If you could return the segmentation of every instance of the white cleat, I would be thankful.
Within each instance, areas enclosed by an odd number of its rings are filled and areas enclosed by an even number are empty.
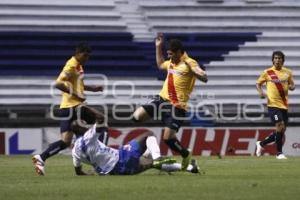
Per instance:
[[[34,155],[32,158],[33,163],[35,168],[36,173],[41,176],[45,175],[45,171],[44,167],[45,163],[44,162],[41,158],[40,155]]]
[[[276,159],[283,160],[287,159],[287,157],[283,154],[282,153],[278,155],[277,154]]]
[[[256,156],[259,157],[263,154],[262,153],[263,148],[260,144],[261,141],[257,141],[256,144]]]

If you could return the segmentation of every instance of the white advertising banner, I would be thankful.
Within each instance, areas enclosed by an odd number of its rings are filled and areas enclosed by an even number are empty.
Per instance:
[[[4,145],[0,145],[1,147],[0,154],[12,155],[25,154],[33,154],[40,153],[42,150],[42,129],[19,128],[18,128],[14,128],[16,129],[0,129],[0,144]]]

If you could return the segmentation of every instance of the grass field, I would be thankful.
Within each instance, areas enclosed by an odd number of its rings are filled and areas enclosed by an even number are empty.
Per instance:
[[[29,199],[58,200],[62,199],[71,200],[105,199],[114,200],[122,199],[131,200],[139,199],[140,200],[148,199],[159,200],[187,200],[194,199],[201,200],[208,199],[215,200],[219,199],[230,200],[256,200],[260,199],[267,200],[275,200],[279,199],[286,200],[300,199],[300,157],[291,157],[287,160],[277,160],[273,157],[264,157],[260,158],[252,157],[225,157],[221,159],[214,157],[202,157],[197,158],[203,173],[196,175],[183,172],[173,173],[170,175],[154,170],[150,170],[142,174],[133,176],[101,176],[77,177],[74,173],[71,158],[67,156],[57,156],[48,160],[46,168],[46,177],[38,177],[35,173],[29,156],[0,156],[0,200]],[[89,169],[86,165],[84,169]]]

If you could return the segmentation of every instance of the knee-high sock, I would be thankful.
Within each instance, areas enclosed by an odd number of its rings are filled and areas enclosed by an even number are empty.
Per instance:
[[[148,138],[147,136],[146,142],[147,150],[149,150],[151,154],[152,158],[153,159],[155,160],[156,159],[160,157],[161,157],[160,149],[155,136],[149,136]]]
[[[186,157],[190,154],[189,153],[187,149],[183,147],[179,141],[177,140],[179,139],[173,138],[172,139],[164,140],[167,145],[173,150],[181,154],[181,156],[185,158]]]
[[[44,162],[47,158],[48,158],[56,154],[62,150],[66,148],[67,148],[68,145],[64,142],[65,141],[60,140],[58,141],[57,141],[49,145],[49,147],[40,155]]]
[[[274,132],[271,134],[260,143],[261,146],[264,146],[270,143],[275,141],[276,136],[276,132]]]
[[[283,134],[284,133],[276,132],[276,138],[275,142],[276,140],[277,154],[281,154],[282,152],[283,140],[282,142]]]

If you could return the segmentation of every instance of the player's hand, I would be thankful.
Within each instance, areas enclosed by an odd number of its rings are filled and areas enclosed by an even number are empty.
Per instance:
[[[266,97],[267,96],[263,93],[259,94],[259,96],[261,99],[265,99]]]
[[[293,91],[294,89],[295,91],[295,85],[289,85],[289,90]]]
[[[95,92],[99,92],[103,91],[103,87],[99,85],[93,85],[95,86],[91,86],[92,91],[91,89],[91,91]]]
[[[158,48],[159,47],[162,45],[163,39],[163,34],[161,33],[157,33],[157,36],[155,40],[155,44]]]

